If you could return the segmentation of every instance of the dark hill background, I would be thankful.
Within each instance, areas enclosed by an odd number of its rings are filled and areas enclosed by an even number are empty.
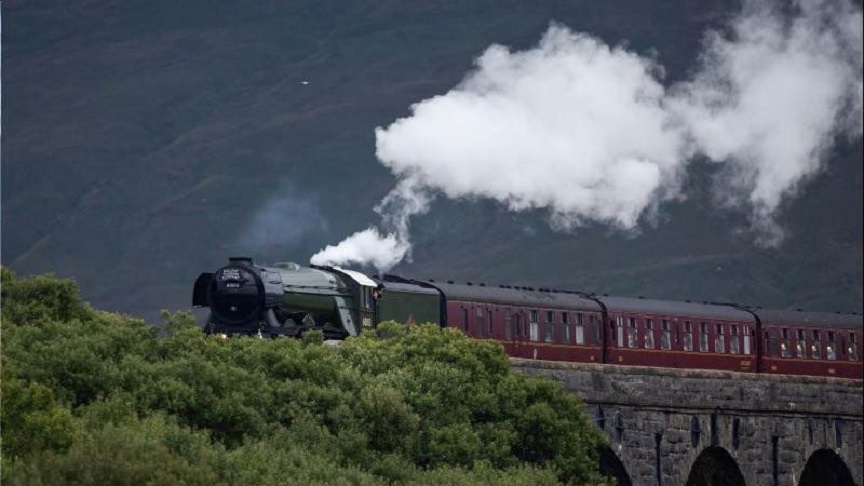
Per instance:
[[[379,220],[371,208],[393,187],[394,179],[375,159],[374,129],[407,115],[411,104],[451,89],[472,66],[473,59],[493,42],[519,49],[533,46],[552,20],[642,53],[655,52],[670,81],[684,76],[695,60],[704,29],[718,26],[739,7],[732,2],[554,1],[524,2],[331,2],[316,0],[284,2],[89,1],[55,2],[27,0],[2,3],[2,263],[21,273],[52,272],[77,279],[86,298],[103,308],[150,316],[162,308],[187,308],[196,274],[219,267],[228,256],[244,254],[261,261],[294,260],[305,264],[313,252]],[[746,226],[746,214],[708,204],[711,165],[695,160],[685,201],[664,205],[657,223],[632,236],[594,226],[563,235],[547,229],[543,212],[514,215],[491,203],[436,201],[431,213],[414,220],[415,260],[394,270],[415,277],[550,286],[665,298],[720,300],[825,310],[862,311],[862,144],[839,142],[824,171],[783,207],[780,219],[790,235],[780,249],[760,249]]]

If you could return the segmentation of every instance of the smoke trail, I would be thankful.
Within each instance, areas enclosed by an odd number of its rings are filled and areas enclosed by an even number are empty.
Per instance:
[[[633,228],[645,207],[674,194],[684,138],[661,105],[665,92],[654,76],[658,70],[654,62],[618,48],[612,49],[596,39],[553,25],[535,50],[512,53],[502,46],[492,46],[476,61],[477,69],[452,92],[413,105],[411,117],[398,120],[385,129],[376,128],[377,156],[398,178],[409,174],[425,186],[442,192],[449,198],[482,197],[498,200],[514,211],[536,208],[550,208],[557,224],[569,228],[584,220],[598,220],[625,228]]]
[[[411,106],[412,115],[376,131],[377,157],[401,182],[377,208],[390,231],[384,235],[372,227],[312,257],[338,263],[348,254],[354,262],[371,262],[386,269],[410,254],[408,219],[427,210],[433,193],[452,198],[485,198],[498,200],[514,211],[548,207],[552,227],[568,230],[592,220],[627,230],[633,229],[663,201],[677,196],[690,156],[701,152],[726,167],[717,185],[717,198],[727,204],[742,204],[752,209],[753,225],[765,243],[778,244],[783,235],[773,218],[782,199],[793,195],[797,185],[820,169],[822,157],[838,132],[860,137],[862,100],[861,11],[845,0],[802,2],[791,19],[763,3],[750,3],[728,24],[728,35],[709,31],[698,68],[689,81],[666,89],[661,82],[662,70],[656,61],[553,24],[535,49],[515,53],[493,44],[476,61],[476,68],[455,89]],[[391,257],[380,258],[373,249],[376,238]]]
[[[240,234],[242,235],[238,243],[241,247],[250,249],[257,252],[276,246],[293,246],[308,238],[321,235],[326,232],[328,224],[320,208],[317,195],[311,193],[307,190],[301,191],[293,184],[284,181],[278,194],[266,202],[251,218],[249,224]],[[273,230],[280,227],[279,231]]]
[[[432,197],[412,178],[401,180],[393,190],[376,206],[375,211],[381,215],[386,229],[386,235],[377,228],[371,227],[353,234],[336,245],[329,245],[311,257],[310,263],[317,265],[368,264],[374,266],[382,273],[406,258],[410,258],[409,223],[410,217],[427,212]]]
[[[409,253],[408,222],[410,216],[427,211],[431,192],[440,192],[450,198],[485,197],[499,200],[515,211],[548,206],[554,225],[565,228],[598,219],[623,228],[633,228],[645,207],[676,193],[678,163],[685,139],[661,106],[664,89],[654,76],[659,69],[653,61],[618,48],[614,49],[589,36],[572,33],[564,27],[552,26],[534,51],[511,53],[503,46],[491,46],[476,62],[478,68],[451,92],[413,105],[412,116],[376,130],[377,156],[401,181],[377,208],[391,231],[385,235],[373,227],[354,234],[336,246],[329,246],[311,258],[313,263],[369,263],[387,270]]]
[[[686,124],[696,146],[712,160],[726,162],[722,178],[717,181],[717,196],[724,204],[751,206],[753,223],[764,244],[778,244],[784,235],[773,219],[782,199],[792,196],[803,181],[817,173],[836,135],[860,136],[862,129],[862,14],[848,2],[812,1],[798,4],[799,14],[790,21],[781,15],[768,3],[747,3],[742,13],[732,23],[728,37],[712,31],[706,38],[701,68],[691,82],[681,85],[670,102],[671,108]]]

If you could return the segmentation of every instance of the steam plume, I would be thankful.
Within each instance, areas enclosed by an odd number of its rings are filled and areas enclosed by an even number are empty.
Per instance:
[[[751,209],[753,224],[764,243],[778,244],[783,233],[773,220],[781,200],[792,195],[803,180],[819,171],[823,156],[839,132],[858,138],[862,130],[862,11],[845,0],[823,0],[795,4],[796,14],[790,19],[764,3],[746,3],[741,13],[729,23],[727,33],[708,32],[698,68],[687,82],[664,88],[661,67],[655,61],[553,23],[535,49],[515,53],[500,45],[491,46],[476,60],[476,68],[454,90],[412,105],[412,115],[376,131],[377,157],[401,181],[377,208],[388,230],[386,235],[372,227],[316,254],[312,261],[372,263],[385,270],[410,254],[408,223],[411,216],[425,212],[435,193],[451,198],[487,198],[499,201],[514,211],[548,207],[552,226],[566,231],[591,220],[627,230],[634,228],[663,201],[677,196],[689,158],[699,152],[724,165],[716,196],[726,204],[742,204]],[[381,258],[377,251],[386,251],[390,258]]]
[[[357,264],[374,266],[381,272],[388,270],[404,259],[410,258],[409,221],[411,216],[424,213],[428,210],[431,198],[423,188],[412,177],[400,181],[394,189],[376,206],[375,211],[380,214],[387,229],[386,234],[374,226],[353,234],[335,246],[329,245],[311,257],[311,263],[317,265]]]
[[[772,8],[771,3],[755,2],[746,4],[744,12],[732,23],[730,37],[710,32],[706,39],[701,68],[691,82],[682,85],[670,101],[671,108],[685,123],[698,149],[713,160],[726,163],[724,177],[717,182],[717,198],[728,204],[747,204],[752,208],[753,222],[764,243],[776,244],[783,238],[782,230],[774,221],[775,212],[784,198],[792,196],[802,182],[819,171],[826,153],[838,133],[860,137],[862,101],[862,12],[846,2],[825,0],[799,3],[799,15],[788,22]]]
[[[551,26],[535,50],[512,53],[502,46],[491,46],[476,62],[478,69],[450,93],[414,104],[412,117],[398,120],[386,129],[376,128],[378,159],[400,178],[410,174],[426,187],[433,188],[451,198],[482,197],[498,200],[515,211],[541,207],[551,208],[556,222],[568,228],[584,220],[597,220],[632,229],[644,208],[673,193],[684,137],[663,108],[664,88],[653,75],[658,69],[653,61],[617,48],[613,50],[595,38],[573,33],[561,26]]]

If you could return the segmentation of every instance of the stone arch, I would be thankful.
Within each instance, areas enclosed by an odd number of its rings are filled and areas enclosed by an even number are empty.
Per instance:
[[[843,459],[832,450],[823,448],[816,451],[812,454],[806,463],[799,482],[799,486],[855,486],[851,473]]]
[[[717,446],[712,446],[703,450],[696,459],[691,468],[687,479],[686,486],[746,486],[744,478],[736,462],[724,448]]]
[[[609,446],[602,446],[599,451],[599,470],[601,474],[614,478],[617,486],[632,486],[632,482],[622,462]]]

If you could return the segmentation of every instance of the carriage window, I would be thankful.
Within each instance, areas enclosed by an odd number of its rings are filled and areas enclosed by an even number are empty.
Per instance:
[[[835,335],[833,331],[828,331],[827,333],[826,358],[829,360],[836,360],[835,341]]]
[[[661,348],[666,350],[670,349],[670,338],[669,321],[664,319],[661,324]]]
[[[468,322],[468,310],[464,308],[463,309],[463,319],[462,326],[464,330],[467,333],[469,325]]]
[[[529,339],[532,341],[539,341],[539,330],[538,315],[538,311],[534,310],[530,310],[529,331]]]
[[[504,311],[505,339],[512,339],[513,335],[512,328],[511,329],[512,323],[512,313],[511,309],[507,308]]]
[[[365,309],[371,309],[372,305],[372,287],[367,287],[365,286],[361,288],[362,304]]]
[[[476,319],[475,324],[476,335],[479,337],[483,337],[484,333],[484,328],[485,328],[483,316],[483,311],[482,307],[476,307]]]
[[[715,336],[714,351],[716,353],[725,353],[725,347],[724,324],[716,324],[715,330],[716,332]]]
[[[739,326],[732,324],[731,327],[731,334],[730,338],[729,347],[730,354],[738,354],[740,350],[739,345]]]
[[[631,317],[629,319],[629,332],[628,334],[629,340],[628,344],[630,348],[634,348],[638,346],[638,330],[635,318]]]
[[[813,343],[811,346],[811,355],[812,359],[816,359],[817,360],[821,359],[821,351],[820,334],[818,330],[814,330],[812,335],[813,337]]]
[[[546,311],[545,341],[550,342],[554,341],[554,311]]]
[[[646,319],[645,349],[654,349],[654,336],[653,321],[650,319]]]
[[[703,322],[700,325],[700,336],[699,343],[701,352],[708,352],[708,327],[707,323]]]
[[[693,341],[692,330],[690,321],[685,321],[684,326],[684,332],[683,349],[686,351],[693,351]]]
[[[488,319],[488,332],[490,336],[492,335],[494,330],[493,327],[493,314],[491,310],[489,310],[487,315]]]
[[[743,331],[744,336],[743,337],[744,350],[744,354],[749,355],[751,351],[751,338],[755,338],[755,330],[751,330],[748,326],[744,326]]]
[[[624,330],[622,318],[618,316],[617,321],[617,346],[620,348],[624,347]]]
[[[583,318],[583,314],[577,312],[576,318],[575,337],[577,345],[582,345],[585,343]]]
[[[849,336],[848,357],[850,361],[857,361],[858,357],[856,337],[855,333],[850,331]]]
[[[791,352],[789,342],[789,334],[787,328],[781,328],[781,335],[782,337],[780,345],[781,356],[787,358],[791,356]]]
[[[569,344],[570,342],[570,335],[569,316],[567,312],[561,312],[562,330],[562,342]]]
[[[806,358],[806,348],[805,331],[801,329],[797,329],[797,333],[796,356],[799,358]]]
[[[515,320],[515,336],[520,339],[523,335],[522,326],[522,317],[525,315],[518,313],[517,312],[514,316]]]

